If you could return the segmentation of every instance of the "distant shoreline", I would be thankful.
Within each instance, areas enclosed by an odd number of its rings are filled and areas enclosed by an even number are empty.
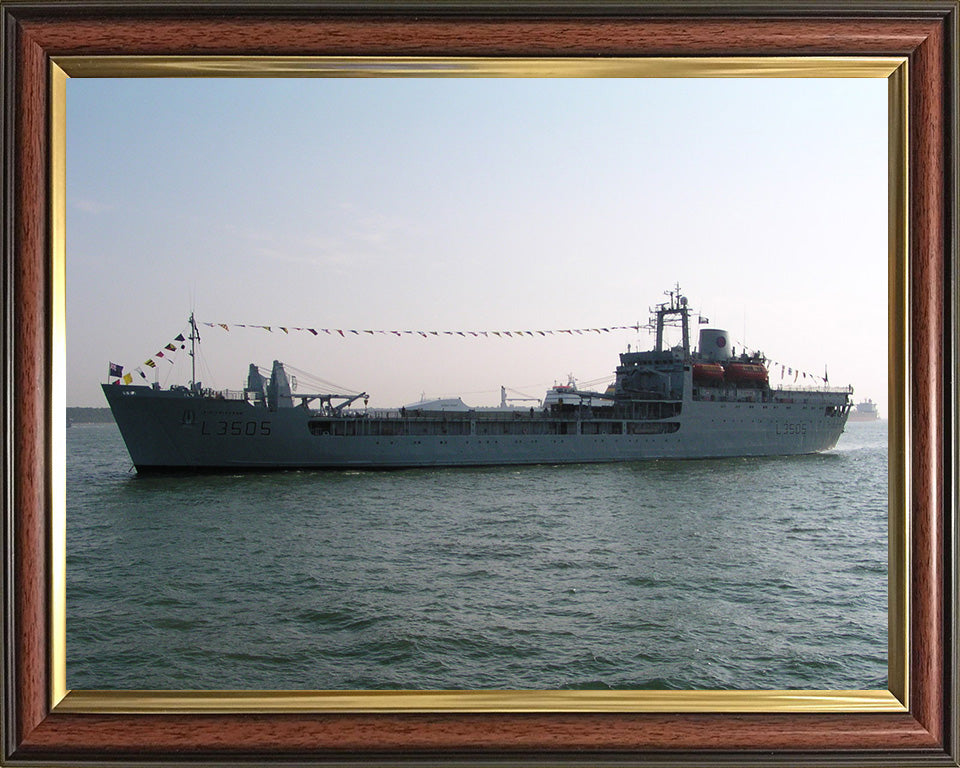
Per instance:
[[[114,420],[111,412],[108,407],[66,407],[66,417],[69,423],[75,424],[88,423],[112,423]]]

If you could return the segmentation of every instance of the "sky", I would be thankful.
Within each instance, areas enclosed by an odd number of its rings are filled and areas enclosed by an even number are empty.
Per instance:
[[[473,337],[468,331],[592,329],[647,323],[650,308],[678,283],[695,311],[729,332],[736,347],[761,351],[779,364],[855,387],[855,400],[871,398],[887,413],[887,85],[884,79],[455,79],[451,78],[77,79],[67,81],[67,403],[72,406],[106,406],[101,390],[111,361],[168,385],[191,379],[187,350],[165,351],[194,313],[202,331],[197,378],[206,386],[241,390],[251,361],[267,369],[275,359],[315,377],[298,374],[298,391],[368,392],[371,407],[395,407],[425,398],[460,396],[470,405],[498,404],[501,386],[535,398],[572,375],[583,385],[611,380],[621,351],[653,346],[648,331]]]

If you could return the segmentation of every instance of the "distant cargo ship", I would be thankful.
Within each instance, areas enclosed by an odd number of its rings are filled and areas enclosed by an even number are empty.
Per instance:
[[[553,463],[617,462],[650,459],[791,455],[827,451],[835,446],[851,410],[852,388],[771,388],[763,354],[734,354],[726,330],[701,329],[698,349],[691,349],[688,302],[678,288],[651,311],[657,339],[652,351],[621,353],[614,384],[604,392],[584,391],[572,386],[554,386],[540,407],[473,409],[458,401],[439,401],[388,411],[352,410],[348,407],[366,394],[294,394],[282,363],[275,360],[267,380],[252,363],[243,392],[211,391],[195,383],[168,388],[110,382],[102,388],[138,472],[192,470],[257,470],[281,468],[390,468]],[[664,330],[667,325],[681,327],[682,343],[672,348],[664,347]],[[191,315],[190,354],[195,364],[196,324]]]
[[[877,406],[870,398],[857,404],[855,408],[851,410],[849,421],[854,422],[868,422],[877,421],[879,417]]]

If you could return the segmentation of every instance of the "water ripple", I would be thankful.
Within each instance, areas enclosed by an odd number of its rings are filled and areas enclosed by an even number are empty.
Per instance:
[[[371,472],[302,472],[141,478],[128,472],[129,461],[115,427],[77,425],[68,432],[67,676],[73,688],[416,688],[493,689],[882,688],[886,687],[886,425],[850,425],[836,452],[825,456],[676,462],[658,461],[608,465]]]

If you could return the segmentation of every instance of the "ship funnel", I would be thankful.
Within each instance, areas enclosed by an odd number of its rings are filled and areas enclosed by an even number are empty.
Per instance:
[[[265,382],[259,371],[258,366],[252,362],[249,366],[246,389],[246,393],[252,394],[255,401],[259,401],[262,404],[265,399]]]
[[[699,355],[701,359],[708,361],[722,361],[729,360],[731,355],[729,340],[729,336],[727,331],[718,329],[701,329],[699,339]]]
[[[271,410],[293,407],[294,403],[289,382],[282,363],[275,360],[273,366],[270,380],[267,387],[267,395],[268,405]]]

